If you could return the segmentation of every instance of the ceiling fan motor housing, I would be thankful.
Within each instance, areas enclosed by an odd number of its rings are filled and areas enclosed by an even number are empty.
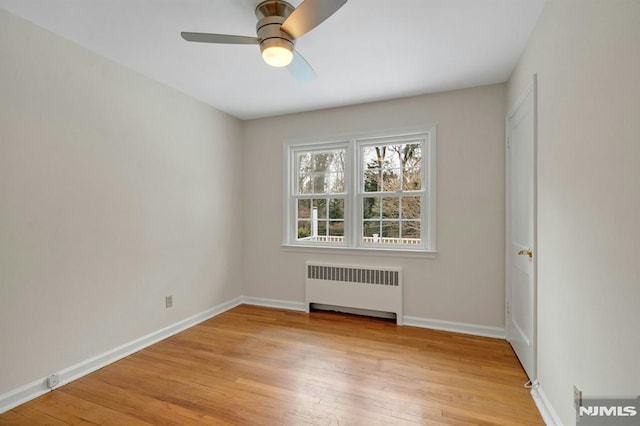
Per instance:
[[[257,18],[260,19],[271,16],[281,16],[287,18],[295,9],[291,4],[285,1],[277,0],[268,0],[260,2],[256,7],[255,12]]]
[[[294,49],[295,40],[280,28],[290,14],[294,11],[294,7],[286,1],[268,0],[258,4],[255,11],[256,16],[259,20],[256,26],[257,36],[260,40],[260,45],[261,51],[273,46],[284,47],[291,51]]]

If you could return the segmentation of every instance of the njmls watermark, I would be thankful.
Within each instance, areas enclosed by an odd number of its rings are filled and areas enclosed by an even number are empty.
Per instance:
[[[576,419],[579,426],[636,426],[640,425],[640,396],[633,398],[583,398],[581,406],[577,407]]]

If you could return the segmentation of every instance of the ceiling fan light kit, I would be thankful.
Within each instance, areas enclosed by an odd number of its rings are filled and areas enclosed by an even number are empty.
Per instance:
[[[263,59],[268,64],[275,67],[288,67],[290,73],[300,82],[308,82],[318,77],[309,64],[295,49],[296,40],[323,22],[345,4],[347,0],[305,0],[296,8],[286,1],[274,0],[267,0],[259,3],[255,9],[255,14],[258,19],[256,27],[257,37],[253,37],[218,34],[182,32],[180,36],[187,41],[196,42],[231,44],[259,44]]]
[[[263,59],[269,65],[275,67],[286,67],[293,61],[293,44],[285,40],[273,39],[263,41],[260,45]]]
[[[292,37],[282,30],[282,25],[294,9],[289,3],[280,1],[264,1],[256,7],[255,14],[259,20],[256,26],[257,35],[260,42],[260,47],[264,61],[269,65],[276,67],[284,67],[289,65],[293,59],[293,53],[295,42]],[[279,15],[268,15],[268,13],[279,13]]]

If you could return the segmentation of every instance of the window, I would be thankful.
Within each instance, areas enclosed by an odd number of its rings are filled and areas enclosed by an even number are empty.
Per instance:
[[[285,215],[283,240],[285,246],[435,252],[435,147],[435,125],[425,127],[350,136],[339,139],[324,139],[286,142],[284,152],[286,169],[284,207]]]
[[[318,151],[306,150],[296,152],[295,159],[295,166],[297,187],[293,192],[293,197],[295,201],[297,241],[332,242],[344,242],[344,234],[345,216],[344,212],[346,195],[345,180],[345,165],[346,147],[338,147],[333,149],[322,149]]]

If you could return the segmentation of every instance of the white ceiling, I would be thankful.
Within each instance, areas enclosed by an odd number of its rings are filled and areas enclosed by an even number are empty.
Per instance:
[[[253,45],[220,45],[185,42],[180,36],[180,31],[224,33],[255,36],[254,0],[0,0],[0,6],[8,11],[237,117],[245,119],[388,99],[503,82],[508,79],[542,10],[544,0],[348,0],[347,4],[321,25],[298,40],[296,48],[312,65],[320,77],[306,86],[294,80],[286,70],[269,67],[262,61],[258,47]],[[289,1],[296,7],[302,0]]]

